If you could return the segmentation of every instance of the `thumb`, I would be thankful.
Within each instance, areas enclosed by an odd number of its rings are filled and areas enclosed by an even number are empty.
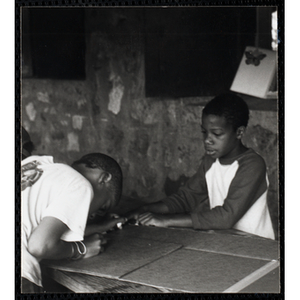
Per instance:
[[[116,224],[120,223],[124,224],[127,220],[128,219],[124,217],[121,217],[114,219],[114,223],[116,226]]]
[[[121,221],[124,225],[125,221],[126,223],[128,219],[126,217],[122,217],[118,219],[120,223]]]

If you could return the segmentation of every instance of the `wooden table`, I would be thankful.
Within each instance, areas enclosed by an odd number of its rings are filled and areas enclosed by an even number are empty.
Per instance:
[[[232,293],[280,293],[279,254],[279,243],[274,241],[232,230],[224,231],[199,231],[188,229],[161,228],[126,225],[123,229],[114,231],[107,234],[108,241],[105,252],[96,257],[79,261],[50,261],[43,264],[43,268],[48,276],[75,292],[82,293]]]

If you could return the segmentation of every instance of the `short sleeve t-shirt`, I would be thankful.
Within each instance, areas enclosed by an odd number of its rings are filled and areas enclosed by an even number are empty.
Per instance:
[[[21,229],[22,235],[21,272],[21,276],[42,287],[40,266],[38,260],[28,252],[28,240],[32,232],[40,223],[44,217],[53,217],[58,219],[68,226],[68,231],[64,233],[61,239],[68,242],[83,240],[88,213],[91,201],[93,197],[93,190],[89,181],[71,167],[63,164],[53,162],[53,157],[49,156],[31,156],[22,161],[22,174],[21,211]]]

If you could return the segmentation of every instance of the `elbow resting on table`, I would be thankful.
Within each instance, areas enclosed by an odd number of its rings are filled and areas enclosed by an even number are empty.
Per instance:
[[[29,238],[28,245],[28,252],[32,255],[38,259],[43,259],[48,257],[52,252],[55,246],[52,242],[41,243],[37,241],[31,240]]]
[[[217,229],[224,230],[232,229],[239,219],[239,217],[238,216],[234,214],[233,210],[229,207],[221,206],[223,207],[218,207],[214,208],[217,210],[220,209],[219,212],[220,213],[218,219],[216,223],[217,227],[213,229]]]
[[[234,218],[230,217],[225,217],[221,219],[220,218],[219,223],[217,227],[219,227],[214,229],[227,230],[233,228],[234,224],[235,226],[236,220]]]
[[[223,223],[225,224],[220,224],[222,225],[218,228],[215,229],[227,230],[233,228],[234,224],[235,223]]]
[[[238,220],[237,220],[230,215],[226,214],[219,214],[218,216],[214,216],[210,215],[211,211],[207,216],[206,213],[205,213],[198,215],[198,223],[197,220],[194,224],[194,229],[213,230],[225,230],[232,229]]]
[[[224,221],[225,222],[221,224],[221,228],[218,229],[221,229],[225,230],[232,229],[237,222],[236,220],[231,218],[231,219]]]

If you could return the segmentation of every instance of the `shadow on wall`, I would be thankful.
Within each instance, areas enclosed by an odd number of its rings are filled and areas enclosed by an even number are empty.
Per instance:
[[[169,196],[177,192],[180,187],[186,185],[184,184],[188,181],[189,177],[184,176],[186,175],[182,175],[178,178],[179,179],[174,181],[167,177],[164,185],[164,189],[166,196]]]

